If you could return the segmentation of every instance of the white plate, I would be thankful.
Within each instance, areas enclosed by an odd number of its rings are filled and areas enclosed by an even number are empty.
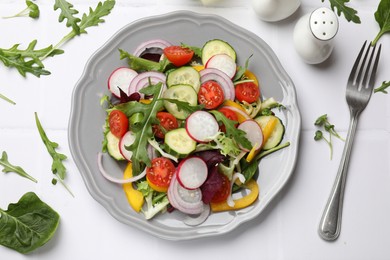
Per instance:
[[[284,70],[271,48],[261,39],[254,34],[218,16],[201,14],[185,11],[180,11],[139,20],[126,26],[118,32],[89,59],[81,78],[75,87],[72,100],[72,107],[69,125],[69,142],[72,155],[77,166],[91,195],[100,203],[118,220],[131,226],[139,228],[158,237],[171,240],[191,239],[222,234],[231,231],[241,224],[258,216],[286,184],[294,169],[297,157],[301,120],[297,105],[295,88],[291,80]],[[162,38],[174,44],[185,43],[189,45],[201,47],[206,41],[217,38],[224,40],[231,44],[237,52],[239,65],[244,65],[247,58],[253,54],[249,67],[259,78],[263,97],[273,97],[285,105],[286,110],[278,114],[282,119],[286,126],[284,141],[292,142],[289,147],[268,156],[261,161],[259,168],[259,175],[257,179],[260,187],[260,194],[259,199],[254,205],[240,211],[217,213],[211,215],[205,223],[196,227],[189,227],[182,223],[183,215],[177,212],[160,215],[149,221],[145,220],[142,214],[135,213],[130,207],[121,186],[109,182],[100,175],[97,165],[97,154],[101,149],[101,145],[103,138],[103,126],[105,122],[105,113],[100,104],[100,96],[109,93],[107,87],[107,80],[111,72],[119,66],[126,66],[126,62],[119,59],[119,48],[132,52],[140,42],[157,38]],[[105,167],[113,173],[117,172],[120,178],[123,165],[119,165],[106,157]]]

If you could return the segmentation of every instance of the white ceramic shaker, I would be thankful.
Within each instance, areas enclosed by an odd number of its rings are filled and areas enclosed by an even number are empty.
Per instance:
[[[293,35],[295,49],[305,62],[311,64],[317,64],[326,60],[330,55],[334,47],[333,40],[338,30],[339,25],[337,16],[330,8],[321,7],[301,17],[296,24],[294,30],[294,37]]]
[[[270,22],[274,22],[282,20],[288,17],[294,13],[299,7],[301,3],[301,0],[252,0],[252,6],[254,10],[260,19]]]

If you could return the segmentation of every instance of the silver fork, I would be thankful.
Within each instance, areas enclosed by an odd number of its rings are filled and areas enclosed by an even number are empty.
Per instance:
[[[331,241],[337,239],[340,233],[344,192],[348,167],[353,142],[357,127],[358,117],[365,108],[369,101],[372,93],[375,81],[375,77],[380,55],[381,47],[380,45],[376,53],[376,46],[372,47],[370,43],[365,53],[364,52],[367,42],[367,40],[363,45],[355,62],[348,79],[346,91],[346,99],[350,112],[350,123],[344,148],[340,164],[333,187],[322,216],[318,231],[320,236],[325,240]]]

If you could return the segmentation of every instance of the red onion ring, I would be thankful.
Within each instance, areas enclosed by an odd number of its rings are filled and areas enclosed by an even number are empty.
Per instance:
[[[166,88],[166,83],[165,85],[166,80],[166,76],[164,73],[153,71],[149,71],[138,74],[136,77],[135,75],[134,79],[130,82],[130,85],[127,93],[129,96],[134,93],[139,93],[140,90],[150,85],[150,83],[152,84],[156,84],[160,82],[163,83],[163,92]],[[140,93],[142,99],[143,97],[144,99],[144,94]]]
[[[164,48],[172,45],[172,44],[164,40],[160,39],[155,39],[153,40],[145,41],[138,46],[132,54],[139,57],[146,49],[151,48],[155,48],[164,49]]]
[[[199,72],[201,77],[200,80],[202,85],[204,82],[211,81],[215,81],[219,83],[223,90],[224,91],[225,99],[232,100],[236,99],[235,98],[235,90],[234,85],[231,79],[223,72],[217,69],[213,68],[208,68],[204,69]]]
[[[101,174],[108,180],[114,183],[120,184],[124,184],[134,182],[146,176],[146,167],[145,170],[143,172],[138,175],[131,178],[125,179],[119,179],[114,177],[107,173],[103,166],[102,162],[102,158],[103,154],[100,152],[99,151],[97,160],[98,166],[98,168]]]

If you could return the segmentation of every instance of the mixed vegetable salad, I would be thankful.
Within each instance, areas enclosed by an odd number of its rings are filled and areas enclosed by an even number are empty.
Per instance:
[[[103,97],[102,103],[106,105],[107,116],[104,135],[103,152],[107,152],[117,161],[125,161],[127,165],[122,178],[117,179],[104,170],[101,152],[98,158],[99,171],[110,181],[122,184],[130,205],[135,211],[143,213],[146,219],[152,219],[157,213],[175,210],[190,215],[184,222],[189,225],[200,225],[213,212],[242,209],[249,206],[257,200],[260,188],[255,180],[260,158],[268,154],[288,146],[288,142],[282,144],[285,128],[282,121],[274,114],[273,108],[284,108],[274,98],[262,99],[258,78],[248,69],[250,57],[248,57],[244,66],[238,66],[236,50],[228,43],[219,39],[210,40],[201,47],[190,46],[185,44],[175,45],[161,39],[155,39],[140,44],[132,54],[120,49],[120,58],[127,60],[128,66],[115,69],[108,78],[108,87],[112,95]]]

